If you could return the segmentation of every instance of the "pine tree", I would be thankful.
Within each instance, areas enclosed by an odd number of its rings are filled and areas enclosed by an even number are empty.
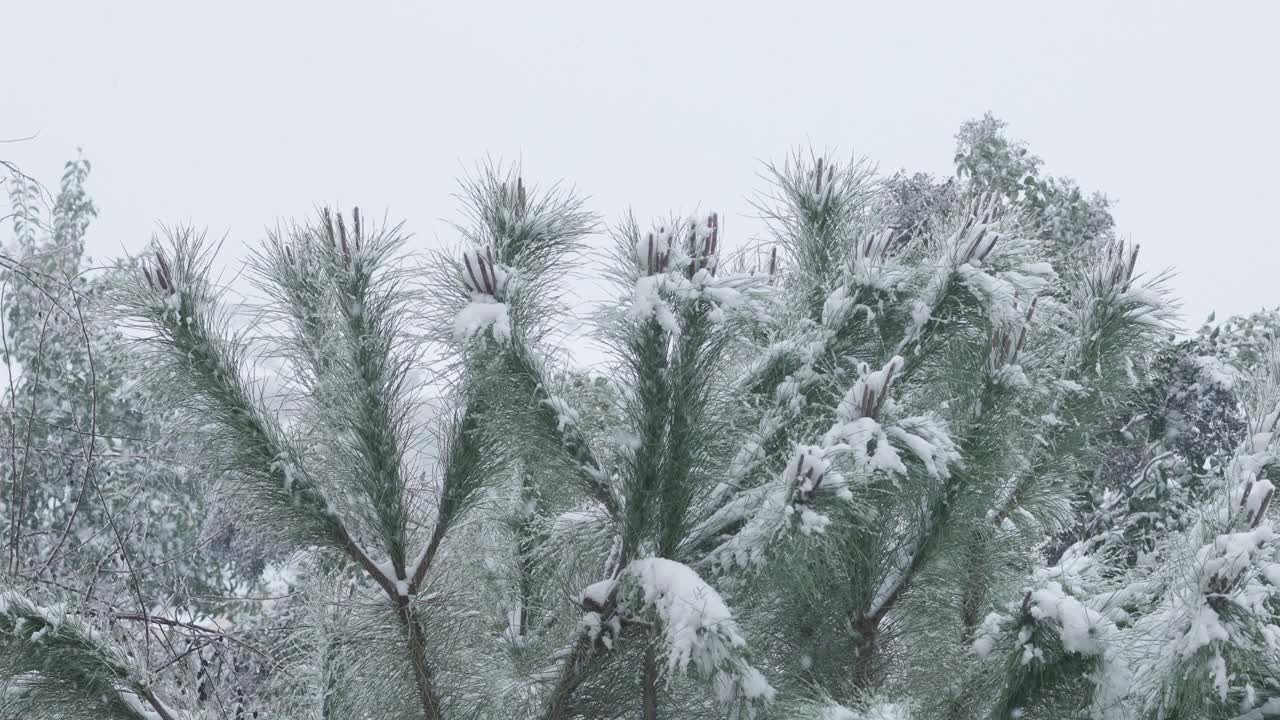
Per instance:
[[[192,230],[176,230],[120,275],[109,303],[133,324],[146,389],[198,440],[199,481],[255,540],[305,567],[269,667],[237,684],[241,708],[274,717],[789,718],[793,719],[1255,717],[1280,714],[1275,586],[1280,580],[1270,508],[1278,395],[1273,365],[1227,381],[1169,344],[1173,305],[1158,277],[1137,272],[1137,249],[1096,228],[1065,236],[1038,204],[990,179],[1038,177],[1039,160],[988,173],[992,152],[941,189],[925,178],[880,180],[866,163],[798,153],[768,172],[772,187],[756,201],[770,228],[766,245],[734,255],[718,215],[615,223],[605,270],[616,292],[590,328],[609,358],[589,382],[555,346],[566,334],[562,292],[599,222],[571,190],[528,188],[519,173],[489,168],[463,186],[469,218],[455,250],[414,258],[400,229],[332,211],[268,236],[250,267],[262,303],[245,319],[212,279],[213,248]],[[177,671],[152,659],[177,654],[92,628],[101,619],[74,601],[56,610],[29,586],[3,596],[0,641],[12,695],[52,716],[172,718],[217,716],[222,697],[177,687]],[[1109,468],[1111,458],[1137,451],[1179,454],[1200,484],[1177,494],[1178,510],[1155,524],[1142,500],[1155,462]],[[1135,407],[1160,406],[1164,431],[1152,417],[1134,434]],[[1230,412],[1245,398],[1247,423]]]

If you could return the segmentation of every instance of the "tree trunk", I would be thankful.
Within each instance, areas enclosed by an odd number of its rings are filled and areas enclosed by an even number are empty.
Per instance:
[[[970,545],[967,561],[968,572],[962,597],[961,610],[962,628],[961,639],[968,640],[981,619],[980,615],[986,601],[988,549],[986,545],[986,538],[980,533],[976,533]]]
[[[654,648],[652,644],[646,650],[644,659],[643,674],[642,700],[644,720],[657,720],[657,693],[658,675]]]
[[[414,617],[407,597],[400,596],[397,601],[399,618],[407,633],[407,638],[413,661],[415,681],[423,711],[424,720],[440,720],[439,700],[436,694],[431,670],[427,659],[425,634],[419,621]]]
[[[875,657],[878,651],[879,633],[878,627],[879,617],[875,616],[870,617],[864,616],[855,620],[854,627],[858,634],[858,644],[854,670],[854,681],[856,686],[860,688],[871,688],[875,686],[875,676],[876,666]]]

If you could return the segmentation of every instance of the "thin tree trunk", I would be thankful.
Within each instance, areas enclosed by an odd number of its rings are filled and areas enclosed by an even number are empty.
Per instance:
[[[879,651],[879,628],[880,616],[864,616],[857,619],[854,623],[854,627],[858,634],[858,644],[854,670],[854,682],[856,687],[863,688],[869,688],[874,687],[876,678],[876,656]]]
[[[586,635],[582,635],[575,643],[574,648],[566,659],[560,673],[555,689],[552,693],[544,715],[544,720],[560,720],[572,713],[571,699],[574,691],[582,679],[581,673],[592,651],[592,642]]]
[[[968,571],[961,606],[962,631],[961,638],[968,639],[980,621],[980,614],[986,600],[988,548],[986,546],[986,538],[978,531],[972,539],[967,560]]]
[[[439,700],[436,694],[432,673],[427,659],[425,635],[421,625],[414,616],[407,597],[401,596],[397,599],[398,609],[398,616],[407,633],[408,644],[413,660],[415,681],[423,711],[424,720],[440,720]]]
[[[643,669],[642,703],[644,720],[657,720],[657,691],[658,677],[657,666],[654,648],[650,645],[645,654]]]
[[[518,637],[522,640],[527,636],[529,607],[532,602],[533,590],[533,579],[536,572],[533,561],[533,554],[535,547],[534,529],[532,520],[533,514],[527,512],[529,504],[533,502],[532,480],[527,472],[521,469],[521,519],[517,529],[516,557],[519,575],[518,579],[519,603],[517,623]]]

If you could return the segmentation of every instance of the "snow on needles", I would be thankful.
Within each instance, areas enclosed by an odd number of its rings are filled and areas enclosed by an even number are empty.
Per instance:
[[[463,281],[471,295],[471,301],[456,314],[454,324],[454,339],[459,342],[467,341],[490,330],[494,339],[500,343],[510,342],[511,326],[507,305],[503,301],[511,276],[510,270],[495,262],[492,248],[467,250],[462,254],[461,273]]]
[[[913,714],[909,706],[902,703],[880,702],[874,702],[864,708],[856,710],[837,704],[828,704],[820,707],[817,712],[816,720],[912,720]]]
[[[1135,709],[1159,713],[1172,684],[1204,683],[1205,691],[1221,702],[1240,702],[1241,718],[1262,718],[1280,705],[1267,706],[1254,684],[1251,668],[1272,663],[1280,653],[1280,628],[1274,621],[1274,604],[1280,596],[1280,550],[1267,511],[1274,488],[1263,472],[1277,461],[1275,442],[1280,410],[1262,408],[1222,473],[1224,500],[1199,510],[1186,529],[1173,534],[1152,553],[1168,562],[1142,564],[1120,577],[1106,573],[1107,561],[1097,559],[1092,540],[1081,541],[1068,548],[1057,566],[1036,570],[1019,608],[1015,601],[1006,613],[990,613],[976,631],[972,647],[976,656],[988,658],[1002,638],[1017,638],[1008,648],[1020,656],[1020,665],[1037,664],[1047,655],[1032,630],[1039,624],[1052,626],[1064,652],[1098,659],[1091,716],[1108,720],[1131,717]],[[1230,382],[1231,378],[1213,372],[1208,382]]]
[[[489,297],[474,297],[455,317],[454,334],[455,341],[463,342],[469,340],[491,329],[494,339],[501,343],[509,342],[511,335],[511,326],[507,305]]]
[[[765,292],[767,278],[753,273],[734,273],[719,275],[719,232],[717,216],[713,214],[701,221],[690,219],[678,230],[663,226],[636,238],[635,259],[639,269],[628,315],[633,320],[653,319],[670,335],[679,334],[680,328],[674,303],[702,300],[711,305],[706,316],[713,322],[723,322],[731,313],[762,312],[749,301]]]
[[[931,477],[947,479],[951,466],[960,461],[960,454],[942,418],[932,414],[907,417],[882,424],[896,409],[888,394],[895,374],[900,372],[904,359],[895,355],[879,370],[872,371],[864,362],[859,369],[859,378],[837,406],[835,421],[817,445],[797,445],[785,469],[770,482],[744,492],[726,504],[694,530],[694,537],[706,537],[746,517],[740,529],[709,553],[708,562],[722,566],[763,567],[768,546],[793,520],[803,535],[822,534],[831,520],[811,506],[819,494],[834,494],[847,502],[854,497],[844,476],[833,471],[832,464],[843,461],[852,472],[850,477],[864,480],[878,474],[901,477],[909,472],[901,450],[906,450]],[[744,465],[748,459],[740,457],[735,463]]]
[[[1068,652],[1089,656],[1102,654],[1104,645],[1099,635],[1109,624],[1101,614],[1087,607],[1079,600],[1066,593],[1060,583],[1051,581],[1043,587],[1030,592],[1029,607],[1031,616],[1038,621],[1052,621],[1057,627],[1063,648]]]
[[[771,702],[776,693],[760,672],[744,660],[746,643],[730,610],[719,594],[689,567],[673,560],[655,557],[632,561],[626,568],[623,579],[627,589],[626,601],[639,603],[655,612],[664,631],[668,674],[686,673],[691,666],[697,674],[712,681],[717,699],[724,704],[739,699],[763,702]],[[594,593],[607,592],[606,588],[593,586]]]

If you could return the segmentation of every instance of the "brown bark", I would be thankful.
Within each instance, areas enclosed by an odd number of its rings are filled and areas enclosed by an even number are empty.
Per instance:
[[[407,596],[397,596],[398,616],[405,629],[414,667],[414,677],[425,720],[440,720],[439,700],[435,692],[433,675],[427,659],[425,634],[419,621],[414,617]]]
[[[566,658],[560,672],[556,687],[550,698],[544,716],[544,720],[558,720],[571,714],[572,707],[571,700],[574,691],[582,679],[582,672],[592,652],[594,642],[585,634],[579,637],[570,656]]]

